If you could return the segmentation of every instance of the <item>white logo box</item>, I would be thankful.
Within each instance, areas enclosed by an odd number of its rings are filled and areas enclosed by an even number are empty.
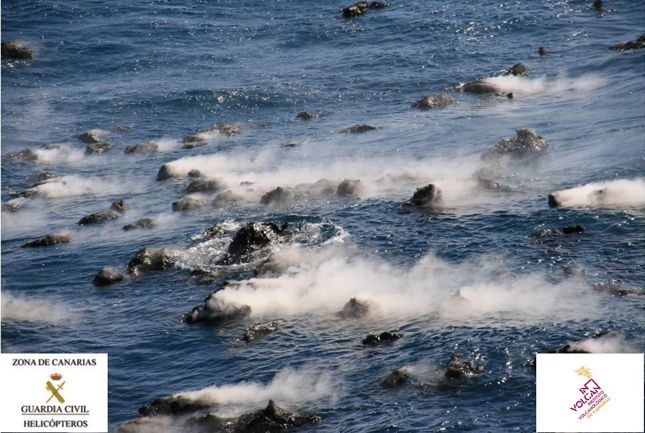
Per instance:
[[[547,432],[644,432],[644,354],[537,354],[536,373],[536,425],[538,433]]]
[[[108,432],[108,354],[50,354],[2,353],[0,357],[0,381],[2,385],[0,395],[0,432]]]

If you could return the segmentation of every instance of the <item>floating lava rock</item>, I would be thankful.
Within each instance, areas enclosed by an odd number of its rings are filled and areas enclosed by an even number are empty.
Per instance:
[[[292,198],[292,193],[288,190],[282,187],[278,187],[264,194],[261,198],[260,203],[264,205],[283,205],[288,202]]]
[[[248,342],[256,340],[264,337],[272,333],[277,331],[282,328],[286,324],[282,321],[272,321],[264,323],[255,324],[247,328],[241,340]]]
[[[358,2],[352,5],[342,8],[343,17],[348,19],[357,17],[364,14],[369,10],[376,9],[381,9],[389,7],[390,5],[386,3],[378,1],[373,1],[371,2]]]
[[[138,410],[138,413],[143,416],[172,415],[182,415],[194,412],[211,407],[213,405],[197,400],[191,399],[181,395],[175,396],[167,396],[158,398],[148,405],[141,406]]]
[[[339,183],[336,189],[336,195],[343,197],[359,197],[364,189],[363,185],[360,179],[345,179]]]
[[[494,146],[483,154],[483,158],[491,158],[508,156],[514,159],[527,159],[525,158],[540,156],[546,153],[548,149],[548,144],[546,140],[530,129],[517,129],[515,138],[505,138],[501,140]]]
[[[104,153],[110,151],[113,147],[113,145],[107,143],[101,142],[97,142],[99,143],[92,143],[87,145],[85,149],[85,153],[88,154],[99,154]]]
[[[223,188],[222,184],[216,180],[211,180],[199,178],[194,180],[187,186],[185,191],[187,194],[194,193],[211,193],[219,191]]]
[[[343,319],[359,319],[364,317],[368,315],[370,311],[370,307],[368,302],[360,300],[356,298],[351,298],[343,307],[341,311],[337,313],[337,316]]]
[[[117,271],[107,267],[104,267],[98,272],[93,281],[93,284],[97,286],[104,286],[111,285],[124,280],[125,279],[125,275]]]
[[[506,71],[506,75],[521,76],[526,75],[528,72],[528,67],[521,63],[517,63],[510,68]]]
[[[122,229],[125,231],[137,230],[142,229],[154,229],[157,225],[154,219],[149,217],[141,218],[133,223],[128,224],[124,225]]]
[[[172,211],[187,211],[200,209],[206,205],[206,201],[193,197],[185,197],[181,199],[172,203]]]
[[[368,334],[366,338],[362,342],[363,345],[371,346],[375,346],[387,343],[391,343],[401,338],[403,336],[400,334],[398,334],[392,331],[385,331],[379,334]]]
[[[275,433],[293,430],[319,422],[321,418],[315,415],[307,414],[300,414],[292,412],[280,407],[271,399],[265,409],[249,414],[242,415],[238,420],[236,424],[235,433]]]
[[[362,133],[375,130],[378,128],[369,125],[363,124],[360,125],[355,125],[344,129],[339,132],[344,133],[352,133],[350,134]]]
[[[140,143],[132,145],[129,145],[125,148],[124,153],[130,155],[138,155],[149,154],[157,152],[159,149],[158,143],[152,141],[150,142]]]
[[[424,208],[430,208],[434,207],[441,206],[443,202],[441,190],[433,184],[429,184],[425,186],[416,189],[410,201],[413,205]]]
[[[470,378],[481,373],[482,371],[481,367],[476,367],[474,364],[457,354],[452,354],[450,359],[445,368],[444,377],[449,380],[461,380]]]
[[[213,298],[211,294],[206,300],[204,304],[193,308],[191,312],[187,313],[182,316],[182,322],[189,324],[201,324],[211,326],[216,326],[243,320],[249,317],[251,313],[251,307],[247,305],[236,305],[226,304],[220,300]]]
[[[296,118],[303,120],[310,120],[320,117],[316,114],[311,112],[305,111],[303,111],[296,114]]]
[[[585,228],[581,225],[578,224],[574,225],[566,226],[561,229],[564,234],[583,233],[585,232]]]
[[[49,234],[42,238],[26,243],[21,246],[24,248],[30,248],[43,247],[72,242],[71,241],[71,236],[66,234]]]
[[[456,103],[458,101],[447,94],[439,94],[437,95],[430,95],[426,96],[411,104],[411,107],[413,108],[426,109],[424,110],[443,108]]]
[[[157,271],[163,271],[172,267],[174,263],[174,259],[170,252],[164,248],[143,248],[132,258],[128,264],[128,272],[133,275],[138,275],[144,272]]]
[[[288,241],[293,234],[289,231],[287,223],[279,227],[271,222],[255,222],[249,223],[240,229],[234,236],[228,248],[228,255],[235,259],[249,254],[270,244],[282,243]]]
[[[611,46],[610,49],[620,51],[632,50],[645,48],[645,33],[633,41],[629,41],[624,43],[621,43]]]
[[[33,58],[33,50],[26,46],[14,41],[10,41],[6,42],[2,42],[0,47],[2,59],[23,60],[28,60]]]
[[[403,385],[410,379],[410,375],[407,370],[402,368],[394,370],[390,373],[381,381],[381,385],[385,388],[395,388]]]
[[[111,204],[110,209],[103,211],[95,213],[82,217],[78,222],[79,225],[87,225],[101,223],[110,220],[116,219],[121,217],[126,208],[126,203],[122,200],[116,200]]]

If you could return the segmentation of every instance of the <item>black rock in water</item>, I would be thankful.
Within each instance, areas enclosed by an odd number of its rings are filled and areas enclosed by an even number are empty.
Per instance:
[[[382,9],[390,6],[389,4],[382,2],[378,1],[374,1],[370,2],[361,1],[349,6],[342,8],[342,13],[344,18],[353,18],[365,14],[368,10],[373,9]]]
[[[369,305],[366,301],[362,301],[355,298],[351,298],[343,307],[341,311],[337,313],[337,316],[343,319],[359,319],[364,317],[368,315],[370,311]]]
[[[128,271],[130,274],[137,275],[144,272],[155,271],[161,271],[166,270],[172,267],[174,263],[174,259],[170,253],[164,248],[145,248],[138,251],[136,255],[132,258],[128,264]]]
[[[360,179],[345,179],[341,182],[340,182],[336,189],[336,195],[343,197],[356,197],[360,196],[361,192],[363,191],[363,187],[362,183]]]
[[[145,142],[140,144],[129,145],[125,148],[124,153],[130,155],[138,155],[154,153],[159,150],[159,145],[155,142]]]
[[[296,118],[303,120],[310,120],[320,117],[316,114],[311,112],[306,111],[302,111],[302,112],[297,113]]]
[[[362,342],[363,345],[371,346],[375,346],[386,343],[391,343],[397,340],[403,336],[394,332],[389,331],[385,331],[379,334],[369,334]]]
[[[124,225],[122,229],[125,231],[128,231],[142,229],[152,229],[156,227],[156,223],[154,219],[147,217],[143,217],[145,218],[141,218],[133,223],[128,224]]]
[[[142,406],[138,409],[139,414],[143,416],[172,415],[182,415],[194,412],[211,407],[212,405],[179,395],[177,396],[168,396],[157,398],[150,404]]]
[[[452,380],[467,379],[481,373],[482,369],[476,366],[469,361],[457,354],[452,354],[450,359],[445,369],[444,375],[446,379]]]
[[[430,95],[426,96],[411,104],[411,107],[415,108],[424,109],[434,109],[443,108],[453,104],[458,101],[447,94],[438,94],[436,95]]]
[[[104,153],[110,151],[113,147],[113,145],[107,143],[101,142],[97,142],[99,143],[92,143],[87,145],[85,149],[85,153],[88,154],[97,154]]]
[[[566,226],[561,229],[564,234],[580,233],[584,233],[585,229],[584,227],[578,224],[574,225]]]
[[[349,133],[353,134],[358,133],[362,133],[375,130],[378,128],[368,125],[364,124],[362,125],[355,125],[344,129],[339,132],[344,133]]]
[[[216,326],[234,322],[246,319],[251,315],[251,307],[247,305],[230,305],[213,298],[211,294],[205,301],[205,303],[192,309],[191,313],[187,313],[182,316],[182,321],[188,324],[201,324],[209,326]]]
[[[291,237],[291,233],[285,223],[281,228],[271,222],[260,222],[258,223],[250,223],[241,228],[234,236],[228,248],[228,255],[234,258],[238,258],[253,252],[270,244],[281,243],[288,241]]]
[[[443,202],[441,190],[433,184],[429,184],[425,186],[418,188],[414,193],[410,201],[413,205],[418,206],[424,208],[430,208],[434,207],[441,206]]]
[[[248,342],[256,340],[266,336],[280,329],[284,326],[284,322],[280,321],[273,321],[265,323],[255,324],[247,328],[241,340]]]
[[[121,273],[110,268],[104,267],[97,274],[93,280],[93,284],[97,286],[104,286],[111,285],[124,280],[125,279],[125,275]]]
[[[610,49],[620,51],[632,50],[645,48],[645,33],[633,41],[622,43],[617,44],[610,47]]]
[[[1,55],[2,59],[23,60],[33,59],[33,50],[28,47],[13,41],[9,41],[7,42],[1,42]]]
[[[290,431],[319,422],[321,418],[315,415],[291,412],[278,406],[273,400],[270,400],[266,408],[250,414],[246,414],[238,418],[234,432],[237,433],[274,433]]]
[[[261,198],[260,203],[266,205],[282,205],[288,202],[292,196],[292,193],[288,190],[282,187],[278,187],[264,194]]]
[[[43,237],[43,238],[28,242],[22,245],[23,248],[31,248],[51,246],[56,244],[69,243],[71,242],[71,236],[66,234],[50,234]]]
[[[543,137],[539,136],[531,129],[518,129],[516,132],[516,137],[510,138],[505,138],[501,140],[490,149],[483,154],[483,158],[497,158],[507,156],[516,160],[520,160],[543,155],[548,151],[548,143]]]
[[[381,386],[388,388],[393,388],[398,387],[406,383],[410,377],[409,373],[405,369],[397,369],[393,371],[381,381]]]

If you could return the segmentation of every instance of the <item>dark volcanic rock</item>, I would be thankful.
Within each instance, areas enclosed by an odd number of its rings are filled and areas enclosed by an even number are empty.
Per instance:
[[[183,138],[184,148],[193,148],[202,146],[215,134],[221,134],[230,137],[239,133],[242,129],[242,125],[238,124],[221,124],[206,129],[206,130],[193,134]]]
[[[561,205],[555,194],[549,194],[548,197],[548,203],[549,207],[554,208],[560,207]]]
[[[633,41],[626,42],[617,44],[610,47],[610,49],[614,50],[623,51],[629,50],[640,49],[645,48],[645,33]]]
[[[467,379],[481,373],[482,369],[476,366],[469,361],[456,354],[452,354],[450,359],[445,369],[444,376],[446,379],[453,380]]]
[[[88,154],[97,154],[104,153],[110,151],[113,147],[113,145],[107,143],[101,142],[97,142],[99,143],[92,143],[87,145],[85,149],[85,153]]]
[[[281,228],[270,222],[260,222],[258,223],[250,223],[240,229],[233,238],[228,248],[228,254],[234,258],[238,258],[253,252],[270,244],[280,243],[288,241],[291,237],[291,233],[285,223]]]
[[[496,158],[508,156],[514,159],[524,159],[542,155],[546,153],[548,149],[548,144],[546,140],[530,129],[517,129],[515,138],[505,138],[499,141],[495,146],[484,153],[482,158]]]
[[[71,236],[64,234],[49,234],[43,238],[28,242],[22,245],[23,248],[44,247],[64,243],[71,243]]]
[[[259,339],[268,335],[284,327],[285,323],[282,321],[273,321],[264,323],[255,324],[247,328],[241,340],[248,342]]]
[[[566,226],[561,229],[563,233],[567,234],[578,233],[582,233],[586,230],[585,229],[584,227],[578,224],[574,225]]]
[[[519,63],[514,65],[504,74],[506,75],[510,75],[519,76],[526,75],[528,72],[528,67],[521,63]]]
[[[116,219],[121,217],[126,208],[126,203],[122,200],[115,200],[111,205],[110,209],[103,211],[95,213],[82,217],[78,222],[79,225],[87,225],[99,223],[110,220]]]
[[[397,340],[403,336],[391,331],[385,331],[379,334],[368,334],[366,338],[362,340],[362,345],[375,346],[386,343],[391,343]]]
[[[151,229],[155,228],[157,224],[153,218],[145,217],[141,218],[133,223],[128,224],[124,225],[122,229],[125,231],[128,231],[142,229]]]
[[[296,118],[303,120],[310,120],[320,117],[316,114],[311,112],[306,111],[302,111],[302,112],[297,113]]]
[[[364,188],[360,179],[345,179],[337,186],[336,193],[338,196],[345,197],[358,197],[362,192]]]
[[[378,128],[369,125],[363,124],[361,125],[355,125],[344,129],[339,132],[344,133],[362,133],[375,130]]]
[[[144,142],[146,143],[141,143],[127,146],[124,151],[125,154],[131,155],[148,154],[157,152],[159,149],[159,145],[155,142]]]
[[[460,90],[467,93],[480,94],[495,94],[500,92],[499,88],[493,84],[484,80],[477,80],[472,82],[467,83],[460,87]]]
[[[113,269],[105,267],[98,272],[93,281],[93,284],[97,286],[104,286],[111,285],[124,280],[125,279],[125,275]]]
[[[266,205],[282,205],[288,202],[292,195],[290,191],[282,187],[278,187],[264,194],[261,198],[260,203]]]
[[[128,270],[129,274],[137,275],[143,272],[156,271],[161,271],[166,270],[173,266],[174,260],[170,252],[163,248],[145,248],[138,251],[136,255],[132,258],[128,264]]]
[[[437,95],[428,95],[413,103],[411,107],[415,108],[424,109],[434,109],[443,108],[453,104],[458,101],[447,94],[439,94]]]
[[[98,130],[90,130],[77,135],[76,138],[82,142],[88,144],[97,144],[101,143],[101,138],[106,134],[102,131]]]
[[[393,371],[381,381],[381,386],[388,388],[393,388],[398,387],[406,383],[410,377],[409,373],[405,369],[401,368]]]
[[[33,50],[28,47],[13,41],[6,42],[1,42],[1,55],[2,59],[22,60],[33,59]]]
[[[343,319],[359,319],[364,317],[368,315],[370,311],[370,305],[365,301],[359,300],[355,298],[351,298],[343,307],[341,311],[337,313],[337,316]]]
[[[243,201],[243,197],[238,195],[229,190],[223,192],[216,195],[212,202],[213,206],[219,206],[225,204],[229,204],[238,202]]]
[[[288,411],[276,405],[273,400],[270,400],[266,408],[262,410],[249,414],[242,415],[238,420],[234,433],[274,433],[290,431],[296,429],[319,422],[321,418],[315,415],[305,414],[300,414]]]
[[[7,154],[7,158],[21,161],[32,162],[37,160],[38,156],[34,150],[30,149],[25,149],[20,151],[12,153]]]
[[[45,171],[43,172],[37,172],[31,175],[30,179],[38,184],[43,183],[51,179],[57,178],[61,176],[57,174],[52,172]]]
[[[592,285],[592,289],[598,292],[602,292],[607,293],[611,295],[619,297],[630,296],[641,296],[645,295],[645,290],[631,287],[626,287],[618,284],[614,282],[610,281],[611,282],[595,283]]]
[[[548,50],[544,47],[539,47],[538,52],[538,53],[540,56],[544,56],[548,54]]]
[[[358,2],[352,5],[342,8],[343,17],[348,18],[353,18],[365,14],[368,10],[373,9],[381,9],[391,6],[388,4],[383,2],[377,1],[373,1],[371,2]]]
[[[172,211],[186,211],[200,209],[207,203],[203,200],[192,197],[185,197],[181,199],[172,203]]]
[[[603,0],[594,0],[594,1],[591,7],[596,11],[601,12],[604,10],[603,4]]]
[[[200,178],[192,181],[186,188],[185,193],[189,194],[192,193],[213,193],[219,191],[223,188],[222,184],[216,180],[209,180]]]
[[[235,305],[225,304],[221,301],[214,298],[210,295],[206,300],[204,304],[193,308],[191,312],[187,313],[182,316],[182,321],[188,324],[201,324],[211,326],[216,326],[246,319],[251,315],[251,307],[247,305]]]
[[[158,172],[156,180],[158,181],[162,181],[176,176],[171,170],[168,164],[163,164],[160,168]]]
[[[442,196],[441,190],[433,184],[429,184],[425,186],[416,189],[410,201],[413,205],[425,208],[430,208],[434,207],[441,206],[443,201]]]
[[[170,415],[181,415],[194,412],[211,407],[210,404],[179,395],[177,396],[166,396],[155,399],[151,404],[142,406],[138,410],[139,414],[143,416]]]

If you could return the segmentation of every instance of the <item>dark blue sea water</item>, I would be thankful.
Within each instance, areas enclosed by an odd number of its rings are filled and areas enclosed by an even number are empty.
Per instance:
[[[606,0],[606,12],[591,11],[588,1],[473,1],[394,0],[392,6],[351,20],[342,19],[339,1],[8,1],[2,1],[2,39],[26,43],[36,51],[31,61],[2,61],[2,202],[21,203],[21,210],[2,213],[2,352],[107,352],[109,356],[109,421],[112,429],[137,417],[137,408],[163,395],[202,389],[221,404],[213,411],[223,415],[262,408],[270,398],[292,409],[317,413],[323,420],[305,432],[534,432],[534,372],[525,366],[535,353],[611,330],[616,336],[598,351],[643,352],[645,296],[619,296],[593,289],[594,284],[610,282],[637,292],[645,287],[645,211],[642,179],[645,175],[645,51],[609,51],[609,45],[634,39],[643,32],[645,2]],[[485,163],[479,155],[519,128],[532,128],[549,142],[548,154],[531,163],[510,163],[497,172],[498,190],[481,189],[473,177]],[[217,264],[236,229],[250,221],[289,222],[294,238],[231,267]],[[202,302],[225,278],[242,282],[219,293],[226,302],[251,305],[250,319],[214,328],[185,325],[180,316]],[[94,287],[91,279],[105,265],[124,271],[129,260],[143,247],[168,247],[178,260],[171,270],[149,274],[108,287]],[[230,187],[242,201],[185,212],[172,212],[171,203],[183,197],[189,169],[197,169]],[[631,180],[621,202],[599,207],[587,200],[569,207],[549,209],[546,195],[582,184]],[[259,204],[262,194],[276,187],[294,188],[320,180],[361,179],[359,197],[300,194],[277,207]],[[518,61],[530,67],[528,77],[505,77],[499,81],[515,98],[471,96],[455,90],[460,83],[498,75]],[[431,385],[453,352],[482,365],[483,374],[450,389]],[[443,190],[444,207],[425,213],[405,205],[415,189],[433,181]],[[213,135],[203,147],[183,149],[180,138],[221,123],[241,123],[243,130],[235,136]],[[104,209],[121,197],[129,206],[122,218],[94,226],[77,226],[80,217]],[[114,148],[105,154],[86,155],[75,135],[91,129],[101,129]],[[284,319],[289,326],[249,345],[239,339],[248,325],[275,319]],[[368,300],[374,312],[364,320],[341,320],[334,314],[352,297]],[[419,111],[409,105],[426,94],[447,92],[459,102],[441,110]],[[13,200],[11,194],[34,185],[33,174],[44,170],[67,176],[40,187],[34,198]],[[404,335],[395,344],[370,350],[360,344],[367,333],[393,329]],[[378,382],[390,371],[405,366],[413,373],[412,383],[398,389],[383,389]],[[45,248],[19,248],[25,242],[56,232],[68,232],[73,242]],[[253,279],[253,270],[268,256],[283,265],[279,274]],[[125,146],[157,140],[160,152],[143,156],[125,155]],[[144,216],[157,219],[156,229],[124,232],[121,227]],[[189,272],[206,269],[218,275],[214,282],[200,286]],[[167,162],[183,177],[158,182],[157,171]],[[371,124],[379,129],[361,134],[343,134],[339,130],[357,124]],[[36,150],[37,161],[21,162],[7,155],[29,148]],[[215,239],[204,241],[199,234],[218,222],[225,228]],[[572,223],[585,226],[584,234],[564,235],[557,230]],[[183,431],[170,419],[148,431]],[[320,115],[309,122],[294,118],[303,109]],[[537,55],[540,45],[550,50],[545,57]],[[116,127],[131,127],[130,132],[109,132]]]

